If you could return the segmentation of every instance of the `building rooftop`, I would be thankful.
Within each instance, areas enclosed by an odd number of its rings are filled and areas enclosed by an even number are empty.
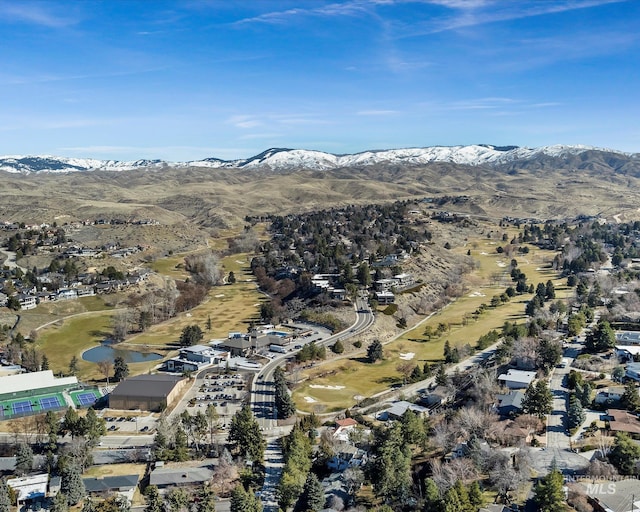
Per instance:
[[[169,485],[196,484],[206,482],[212,478],[213,472],[209,469],[200,467],[190,468],[169,468],[161,467],[153,470],[150,475],[150,485],[165,486]]]
[[[70,386],[79,383],[76,377],[55,378],[51,369],[43,371],[35,372],[0,377],[0,395],[57,386],[69,385]]]
[[[520,391],[514,391],[507,394],[501,394],[497,395],[498,407],[515,407],[520,409],[522,405],[522,401],[524,398],[524,393]]]
[[[604,510],[619,512],[630,512],[637,511],[640,507],[640,481],[636,479],[626,479],[613,482],[609,481],[583,483],[580,484],[583,488],[588,496],[597,501]]]
[[[111,476],[106,476],[102,478],[83,478],[83,482],[88,493],[89,492],[107,492],[113,490],[129,488],[128,489],[135,487],[138,484],[139,476],[135,474],[133,475]]]
[[[640,434],[640,422],[636,416],[631,414],[625,410],[619,409],[607,409],[607,415],[614,419],[609,420],[610,430],[616,432],[623,432]]]
[[[536,376],[536,371],[525,371],[514,369],[509,369],[507,374],[503,374],[498,377],[498,380],[526,383],[528,384],[534,380]]]
[[[165,398],[184,377],[174,375],[158,374],[147,375],[143,374],[138,376],[128,378],[118,384],[111,394],[111,397],[125,396],[132,397],[159,398]]]

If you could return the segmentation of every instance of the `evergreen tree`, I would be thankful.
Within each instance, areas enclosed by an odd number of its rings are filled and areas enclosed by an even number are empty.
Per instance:
[[[635,443],[626,433],[618,433],[612,449],[609,455],[609,459],[613,465],[617,468],[620,473],[624,475],[628,475],[637,474],[636,466],[640,458],[640,446]]]
[[[17,473],[21,476],[27,474],[32,471],[33,465],[33,461],[34,457],[33,452],[31,448],[27,443],[21,442],[18,446],[16,454],[16,463],[15,468]]]
[[[344,351],[344,347],[343,343],[339,340],[332,346],[332,351],[337,354],[342,354]]]
[[[555,299],[556,295],[555,292],[555,288],[552,281],[548,280],[546,284],[546,294],[545,296],[546,300],[551,300]]]
[[[66,496],[68,505],[75,505],[85,496],[86,492],[84,484],[81,476],[81,472],[77,464],[73,463],[66,466],[62,472],[61,485],[61,492]]]
[[[295,414],[296,408],[287,387],[284,371],[279,367],[274,371],[275,399],[276,410],[279,418],[285,419],[290,417]]]
[[[91,447],[95,447],[100,438],[107,433],[106,424],[104,419],[97,416],[94,409],[91,406],[87,411],[84,421],[86,429],[86,435],[87,444]]]
[[[621,405],[626,409],[632,412],[636,412],[640,411],[640,396],[634,382],[630,382],[625,386],[625,390],[621,398]]]
[[[67,496],[62,492],[58,492],[54,498],[52,504],[50,508],[50,512],[68,512],[69,509]]]
[[[576,428],[582,424],[586,418],[586,414],[579,399],[577,398],[575,394],[571,394],[569,403],[569,407],[567,413],[567,420],[569,429],[572,429]]]
[[[81,510],[81,512],[96,512],[96,505],[94,501],[93,501],[91,497],[87,497],[84,501]]]
[[[207,331],[211,331],[212,325],[211,317],[209,314],[206,323],[206,327]]]
[[[374,363],[378,360],[381,360],[383,357],[383,347],[381,342],[376,339],[368,346],[367,351],[367,357],[370,363]]]
[[[592,387],[589,382],[584,382],[580,385],[576,386],[576,390],[575,392],[576,396],[584,408],[585,407],[589,407],[591,403],[591,397]]]
[[[409,448],[404,442],[401,425],[397,425],[389,432],[387,437],[380,446],[376,457],[368,468],[369,477],[373,485],[374,493],[378,496],[394,502],[402,502],[408,497],[411,486],[411,452]]]
[[[165,499],[170,511],[173,512],[179,512],[183,510],[188,508],[189,504],[189,496],[184,489],[178,488],[174,488],[166,494]]]
[[[552,405],[553,397],[545,380],[540,380],[535,383],[530,383],[526,391],[522,403],[522,409],[524,413],[534,415],[541,418],[548,414],[552,411]]]
[[[245,404],[232,418],[228,436],[228,442],[232,450],[242,457],[250,459],[255,462],[261,462],[264,457],[264,452],[266,448],[266,442],[261,432],[259,425],[254,417],[249,405]]]
[[[11,512],[11,503],[10,492],[8,487],[4,479],[0,479],[0,512]]]
[[[614,347],[616,342],[615,334],[608,321],[600,321],[590,334],[587,335],[585,345],[586,350],[590,352],[599,352],[607,350]]]
[[[48,370],[50,369],[49,365],[49,361],[46,355],[44,354],[43,353],[41,360],[41,370],[43,371]]]
[[[242,484],[239,484],[233,489],[230,501],[230,512],[247,512],[250,510],[249,503],[249,495]]]
[[[157,486],[153,485],[149,485],[145,490],[144,496],[146,504],[144,512],[163,512],[163,500],[159,493]]]
[[[209,484],[204,484],[200,490],[198,494],[198,498],[195,509],[195,512],[215,512],[215,494],[213,490]]]
[[[198,325],[190,325],[183,328],[179,341],[181,347],[185,347],[192,346],[198,344],[203,338],[203,333],[201,329]]]
[[[424,493],[425,501],[425,510],[435,510],[439,509],[440,499],[440,494],[437,486],[435,482],[432,478],[427,478],[425,481],[425,489]]]
[[[484,498],[480,487],[478,481],[473,481],[469,488],[469,501],[472,506],[476,508],[473,509],[476,510],[484,505]]]
[[[118,356],[114,360],[114,381],[119,382],[126,378],[129,374],[129,370],[128,366],[123,357]]]
[[[566,510],[564,503],[565,499],[563,488],[564,483],[562,473],[555,469],[537,482],[534,491],[534,499],[538,504],[540,512],[558,512]]]
[[[448,381],[448,378],[443,364],[438,365],[438,372],[436,376],[436,384],[439,385],[443,386],[447,385]]]
[[[311,472],[309,472],[304,485],[303,492],[300,498],[299,507],[300,510],[314,512],[318,512],[323,509],[325,504],[324,491],[322,485],[315,474]]]

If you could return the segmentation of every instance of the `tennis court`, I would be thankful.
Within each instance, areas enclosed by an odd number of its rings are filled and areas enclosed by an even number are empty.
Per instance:
[[[57,396],[49,396],[47,397],[43,397],[39,399],[40,406],[41,410],[56,409],[62,407],[62,404]]]
[[[48,393],[40,395],[32,396],[27,399],[23,398],[21,399],[5,400],[0,403],[0,408],[1,412],[0,417],[7,419],[29,415],[43,413],[49,410],[59,410],[67,407],[65,399],[61,393]]]
[[[97,390],[89,389],[75,392],[71,392],[70,395],[74,403],[78,407],[88,407],[93,405],[101,396]]]
[[[18,401],[20,402],[15,402],[11,404],[13,415],[15,415],[32,412],[34,407],[30,401]]]

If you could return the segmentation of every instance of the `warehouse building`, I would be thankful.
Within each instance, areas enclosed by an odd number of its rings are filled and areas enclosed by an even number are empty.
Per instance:
[[[182,376],[159,374],[141,375],[125,379],[109,394],[109,407],[113,409],[128,410],[132,409],[150,411],[161,411],[170,408],[176,401],[187,382]]]

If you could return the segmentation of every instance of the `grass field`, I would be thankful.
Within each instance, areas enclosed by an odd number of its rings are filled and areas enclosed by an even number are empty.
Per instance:
[[[20,311],[20,320],[18,328],[21,333],[26,336],[33,330],[49,322],[64,318],[75,314],[99,311],[107,311],[113,309],[113,305],[123,295],[119,294],[106,296],[102,295],[84,297],[72,300],[45,302],[40,303],[35,309]]]
[[[217,338],[226,338],[229,331],[246,330],[250,320],[257,319],[259,305],[265,298],[257,289],[249,270],[250,254],[236,254],[221,260],[226,275],[233,270],[237,280],[236,284],[213,287],[204,302],[189,312],[182,313],[166,322],[153,326],[140,335],[130,337],[119,348],[158,352],[165,356],[175,353],[177,341],[183,328],[188,325],[197,324],[205,331],[205,340]],[[95,363],[86,362],[81,359],[82,352],[98,344],[110,335],[112,311],[96,311],[61,320],[41,330],[37,345],[42,352],[47,354],[52,369],[56,372],[67,372],[71,358],[75,355],[78,359],[79,377],[85,380],[103,381],[104,377],[99,371]],[[128,363],[132,375],[143,373],[156,366],[159,361],[140,363]],[[161,260],[165,268],[171,268],[178,261],[182,261],[182,256],[171,260]],[[212,327],[211,331],[206,331],[206,322],[210,316]],[[98,307],[99,303],[93,302],[94,307]]]
[[[396,367],[404,361],[399,354],[414,354],[410,361],[421,366],[426,362],[440,361],[443,357],[444,342],[448,339],[453,347],[468,344],[474,347],[479,337],[492,329],[499,329],[506,321],[525,322],[524,307],[532,295],[526,294],[514,297],[510,302],[488,310],[476,320],[463,321],[464,317],[475,311],[483,302],[488,305],[493,295],[499,295],[512,283],[507,271],[511,259],[495,252],[497,245],[493,240],[477,239],[466,246],[452,249],[464,253],[473,245],[472,255],[479,265],[471,275],[465,277],[467,284],[465,294],[426,321],[385,346],[385,359],[374,364],[364,361],[365,351],[349,357],[326,362],[301,373],[300,377],[309,379],[294,391],[294,401],[300,410],[310,412],[331,412],[353,406],[356,402],[355,396],[371,396],[403,380]],[[549,266],[555,253],[530,247],[530,254],[515,256],[519,267],[527,276],[527,282],[536,284],[550,280],[554,283],[557,298],[564,298],[570,291]],[[436,327],[440,322],[449,325],[449,330],[442,335],[428,340],[423,334],[426,326]]]

